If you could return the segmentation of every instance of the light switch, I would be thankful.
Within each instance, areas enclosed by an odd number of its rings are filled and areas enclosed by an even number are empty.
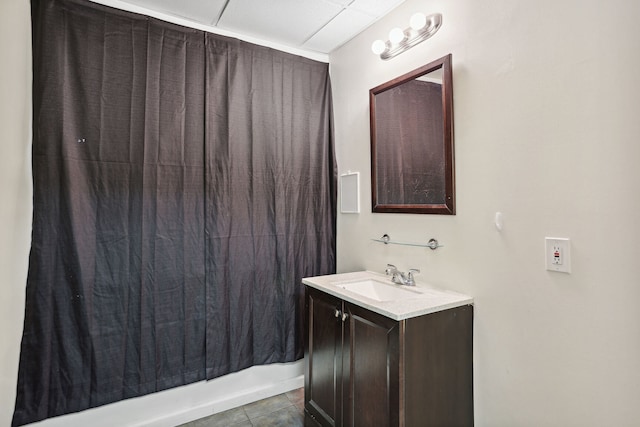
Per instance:
[[[565,238],[545,237],[545,254],[546,270],[567,273],[571,273],[570,238]]]

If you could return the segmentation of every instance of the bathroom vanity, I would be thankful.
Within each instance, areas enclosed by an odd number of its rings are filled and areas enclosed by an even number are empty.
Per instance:
[[[307,331],[305,345],[305,426],[333,426],[338,427],[383,426],[473,426],[473,413],[472,328],[473,316],[472,298],[462,294],[420,285],[412,287],[394,285],[385,275],[367,271],[305,278]]]

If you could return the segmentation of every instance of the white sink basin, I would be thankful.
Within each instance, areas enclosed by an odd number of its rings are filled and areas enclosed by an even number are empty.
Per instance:
[[[416,289],[393,284],[373,279],[363,279],[354,281],[333,283],[334,285],[345,290],[349,291],[380,302],[401,300],[419,297],[423,296],[423,293]]]

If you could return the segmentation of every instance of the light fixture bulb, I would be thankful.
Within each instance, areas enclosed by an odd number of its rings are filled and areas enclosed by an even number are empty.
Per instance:
[[[423,13],[418,12],[414,14],[413,14],[410,19],[410,25],[412,29],[417,31],[425,27],[427,22],[426,17]]]
[[[380,40],[375,40],[372,45],[371,48],[374,54],[378,55],[382,53],[386,49],[386,45],[384,41]]]
[[[389,40],[392,44],[396,45],[403,41],[405,39],[405,35],[402,29],[396,27],[391,30],[389,34]]]

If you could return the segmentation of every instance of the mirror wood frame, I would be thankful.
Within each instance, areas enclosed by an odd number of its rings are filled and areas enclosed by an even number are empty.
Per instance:
[[[372,212],[385,213],[405,213],[455,215],[456,211],[455,198],[454,142],[453,121],[453,94],[452,71],[452,54],[445,56],[378,86],[369,91],[370,110],[371,162],[371,178]],[[444,203],[424,204],[382,204],[378,202],[377,167],[378,157],[376,147],[385,141],[378,141],[376,134],[376,95],[439,69],[442,69],[442,97],[443,119],[444,166],[445,197]]]

